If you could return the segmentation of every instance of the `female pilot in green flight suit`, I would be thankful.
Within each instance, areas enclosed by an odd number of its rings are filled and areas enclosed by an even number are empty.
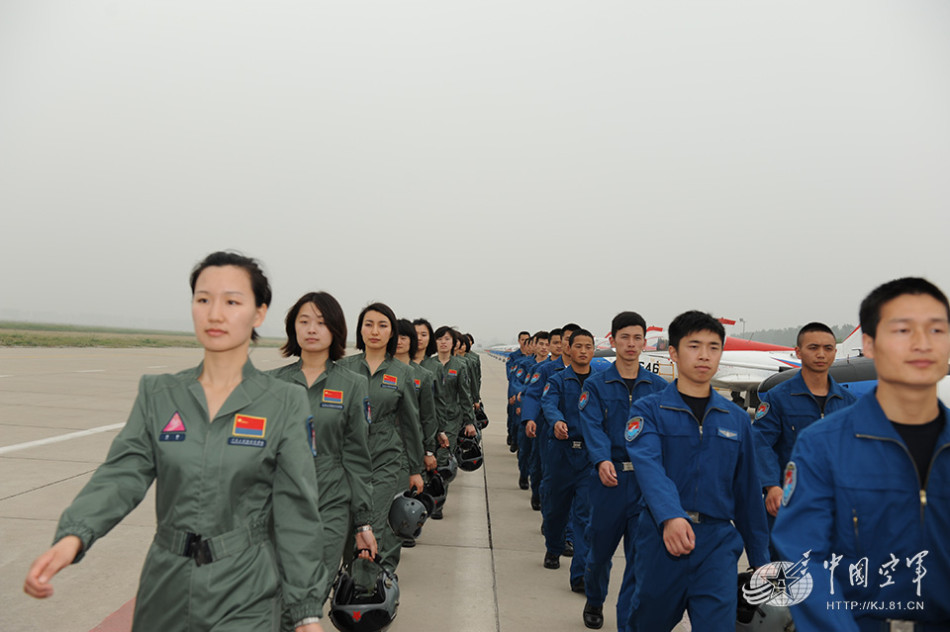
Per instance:
[[[135,606],[133,630],[279,630],[281,610],[294,622],[297,632],[320,632],[321,594],[327,580],[323,560],[316,477],[306,432],[311,409],[304,390],[259,372],[248,359],[249,346],[265,316],[271,297],[270,285],[255,260],[230,252],[214,252],[195,267],[190,278],[195,333],[205,352],[201,365],[174,375],[145,375],[140,382],[138,396],[127,423],[113,442],[107,458],[60,519],[53,547],[36,559],[28,573],[23,590],[38,599],[53,595],[50,579],[68,564],[79,561],[97,539],[103,536],[140,502],[154,479],[157,483],[156,503],[157,531],[143,568]]]
[[[339,567],[350,528],[355,528],[356,548],[368,551],[368,558],[376,555],[377,543],[370,525],[372,517],[372,490],[370,482],[373,468],[368,445],[369,430],[367,381],[361,376],[341,366],[337,361],[344,357],[347,329],[344,314],[336,298],[325,292],[310,292],[302,296],[288,311],[285,322],[287,341],[281,350],[285,357],[297,356],[300,360],[269,372],[277,378],[306,387],[313,417],[311,430],[313,439],[314,461],[320,493],[320,513],[323,526],[323,562],[329,571]],[[327,598],[334,577],[330,575],[320,597]],[[292,623],[285,618],[285,627]]]
[[[378,540],[381,566],[394,573],[399,561],[402,541],[388,525],[388,515],[394,496],[412,487],[421,493],[424,452],[418,405],[414,390],[413,377],[408,366],[394,359],[397,342],[395,313],[383,303],[373,303],[362,310],[358,319],[359,326],[356,335],[356,346],[362,353],[345,357],[339,363],[362,376],[368,381],[370,408],[369,446],[372,460],[373,516],[371,523]]]

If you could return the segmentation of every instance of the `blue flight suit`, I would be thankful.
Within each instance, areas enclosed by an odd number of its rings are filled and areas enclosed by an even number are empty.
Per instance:
[[[611,364],[607,369],[586,380],[579,405],[581,429],[593,469],[591,475],[589,497],[591,509],[588,531],[590,544],[585,575],[586,597],[593,606],[602,605],[606,599],[612,556],[623,537],[626,564],[617,604],[618,629],[623,632],[631,614],[635,586],[634,563],[634,546],[637,524],[642,507],[641,492],[627,454],[624,433],[633,402],[641,398],[666,388],[668,384],[664,379],[640,368],[631,393],[615,365]],[[618,483],[615,488],[602,485],[598,472],[599,463],[610,460],[614,463]]]
[[[545,457],[549,443],[553,434],[548,425],[541,403],[543,389],[551,375],[566,368],[562,356],[555,360],[549,360],[538,365],[537,370],[531,373],[528,383],[522,396],[522,410],[521,419],[525,422],[533,419],[536,423],[536,438],[534,447],[536,455],[530,473],[532,484],[532,493],[534,493],[533,481],[538,480],[537,492],[542,500],[546,492],[546,486],[544,482]],[[572,542],[572,530],[569,522],[566,538]]]
[[[749,562],[756,568],[769,562],[766,513],[757,472],[754,441],[748,414],[712,390],[701,425],[677,390],[677,380],[664,390],[634,403],[625,433],[628,454],[633,464],[649,512],[642,512],[637,535],[635,575],[650,580],[638,582],[635,603],[649,605],[635,608],[628,629],[643,632],[673,630],[687,609],[692,622],[702,622],[702,630],[734,630],[737,608],[736,571],[744,542]],[[676,517],[690,520],[695,537],[695,547],[690,554],[674,557],[667,552],[663,539],[663,522]]]
[[[582,387],[581,381],[571,366],[551,376],[544,388],[541,400],[543,409],[548,422],[546,431],[550,436],[545,455],[544,475],[547,489],[542,497],[545,543],[547,552],[559,556],[564,552],[565,530],[570,517],[573,523],[573,534],[574,554],[571,562],[570,581],[572,587],[584,577],[588,546],[586,530],[589,519],[590,462],[580,429],[580,414],[578,406]],[[553,427],[559,421],[564,421],[568,427],[568,439],[560,440],[553,436]]]
[[[780,384],[761,395],[761,403],[756,412],[753,426],[758,451],[757,456],[760,472],[760,480],[763,487],[783,485],[783,475],[799,433],[817,420],[852,404],[857,401],[857,397],[839,384],[829,376],[829,389],[823,414],[816,398],[808,389],[800,372],[792,378]]]
[[[508,391],[509,400],[511,396],[511,387],[514,374],[516,371],[518,362],[526,356],[519,349],[512,352],[508,357],[506,361],[506,374],[509,386]],[[516,406],[509,403],[507,406],[507,433],[509,446],[515,440],[516,436],[517,421],[514,416]]]
[[[525,432],[525,423],[528,418],[524,416],[525,393],[534,375],[540,376],[539,367],[549,361],[546,359],[539,362],[534,361],[526,367],[525,377],[516,394],[521,397],[520,405],[522,412],[519,416],[517,431],[517,438],[519,450],[517,458],[520,477],[529,478],[532,494],[539,494],[540,477],[532,477],[532,466],[538,455],[535,439],[527,436]]]
[[[791,608],[798,632],[833,630],[847,632],[886,630],[884,619],[903,619],[929,622],[919,630],[950,630],[950,430],[949,422],[939,436],[929,469],[926,490],[922,491],[915,464],[904,442],[878,404],[876,390],[861,397],[857,403],[814,424],[800,435],[786,471],[783,504],[771,536],[784,561],[797,562],[810,550],[806,571],[811,575],[813,586],[807,599]],[[850,567],[866,558],[868,583],[852,585]],[[834,596],[831,595],[831,571],[823,564],[833,562],[832,555],[841,556],[834,572]],[[923,551],[929,552],[920,560],[926,573],[916,584],[917,562],[912,560]],[[915,604],[923,601],[924,609],[893,610],[894,603]],[[844,602],[857,602],[858,606],[845,610]],[[884,604],[884,608],[867,609],[866,604]],[[940,411],[947,420],[948,410],[941,402]]]

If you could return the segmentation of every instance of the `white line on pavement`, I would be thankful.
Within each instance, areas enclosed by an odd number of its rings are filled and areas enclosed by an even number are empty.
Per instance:
[[[123,427],[125,423],[121,423],[108,425],[42,439],[12,445],[8,446],[0,447],[0,455],[12,452],[54,443],[82,437],[118,429]]]

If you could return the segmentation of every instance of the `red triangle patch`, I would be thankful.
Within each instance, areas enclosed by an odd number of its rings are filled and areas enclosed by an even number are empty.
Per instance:
[[[186,428],[179,413],[176,411],[172,417],[162,430],[163,433],[176,432],[185,432]]]

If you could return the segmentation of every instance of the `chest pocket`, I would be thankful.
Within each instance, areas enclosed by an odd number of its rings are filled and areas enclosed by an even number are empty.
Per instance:
[[[738,430],[727,427],[718,426],[705,429],[703,458],[704,468],[707,475],[714,476],[718,484],[724,485],[726,489],[732,489],[740,450],[742,445],[741,437]]]

